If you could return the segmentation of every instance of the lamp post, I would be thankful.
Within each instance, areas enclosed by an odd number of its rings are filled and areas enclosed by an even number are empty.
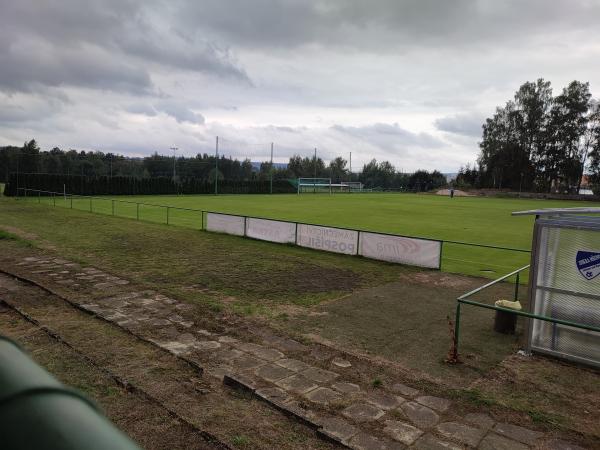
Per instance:
[[[170,151],[171,149],[173,152],[173,181],[175,181],[176,175],[176,151],[179,149],[176,147],[170,147]]]
[[[16,176],[17,194],[17,198],[19,195],[19,164],[20,152],[18,147],[17,150],[17,172]]]

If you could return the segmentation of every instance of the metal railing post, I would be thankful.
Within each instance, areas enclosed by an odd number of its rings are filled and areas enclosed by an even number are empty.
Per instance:
[[[138,222],[139,220],[139,203],[136,203],[136,215]]]
[[[90,212],[92,212],[92,197],[90,197]]]
[[[169,225],[169,213],[170,207],[167,206],[166,209],[166,224]]]
[[[41,203],[41,193],[38,189],[38,203]]]
[[[52,194],[53,200],[53,206],[56,207],[56,197],[54,193]]]
[[[461,303],[457,301],[455,320],[454,339],[453,358],[456,362],[458,359],[459,338],[460,332],[460,321],[461,307]]]
[[[73,195],[71,195],[70,198],[70,209],[73,209]]]
[[[516,280],[514,294],[514,301],[516,301],[518,300],[518,296],[520,279],[520,272],[516,274]]]
[[[116,215],[115,214],[115,200],[111,200],[111,204],[112,216]]]

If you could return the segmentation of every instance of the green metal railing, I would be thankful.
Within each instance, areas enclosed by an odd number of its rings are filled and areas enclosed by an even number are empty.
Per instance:
[[[590,331],[600,332],[600,327],[564,320],[558,318],[545,316],[523,311],[500,307],[467,299],[478,293],[511,277],[515,276],[514,301],[518,300],[519,287],[520,283],[520,273],[530,268],[529,264],[516,270],[482,286],[466,293],[457,298],[452,353],[451,361],[456,363],[459,359],[459,347],[460,329],[461,305],[468,305],[505,312],[532,319],[536,319],[556,324],[564,325]]]

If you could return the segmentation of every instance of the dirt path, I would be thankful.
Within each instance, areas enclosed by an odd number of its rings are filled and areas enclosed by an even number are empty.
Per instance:
[[[48,257],[27,257],[13,264],[12,270],[40,281],[65,299],[24,283],[17,283],[17,288],[5,289],[4,300],[50,329],[99,366],[128,381],[186,422],[220,441],[239,447],[266,448],[320,448],[330,445],[317,439],[311,428],[320,436],[351,448],[364,449],[437,448],[559,448],[554,435],[502,422],[502,412],[492,417],[440,396],[428,395],[419,389],[390,379],[384,384],[377,377],[380,369],[346,354],[317,345],[306,345],[270,332],[217,324],[211,329],[199,327],[203,320],[191,305],[152,291],[138,289],[121,277],[65,260]],[[240,394],[223,386],[221,381],[244,392]]]
[[[111,374],[136,392],[153,407],[146,410],[137,408],[145,427],[137,428],[137,423],[126,418],[130,411],[127,404],[107,399],[110,406],[106,410],[110,418],[146,448],[225,448],[229,447],[250,448],[329,448],[328,444],[316,438],[311,431],[280,414],[264,404],[227,388],[214,378],[203,377],[199,371],[183,361],[154,345],[144,342],[116,326],[97,319],[74,308],[59,298],[31,285],[0,276],[0,298],[14,309],[8,315],[15,317],[15,308],[38,323],[37,330],[41,327],[68,344],[71,350],[67,353],[83,355],[83,363],[88,360],[102,372]],[[18,330],[12,330],[3,321],[0,330],[20,341]],[[60,364],[60,360],[44,359],[51,369]],[[152,408],[159,408],[167,422],[160,424],[161,415],[154,415]],[[85,382],[74,372],[73,385],[78,386]],[[32,351],[34,357],[41,352],[41,347],[33,346]],[[162,428],[169,428],[169,433],[162,433]],[[180,437],[170,440],[169,435]]]

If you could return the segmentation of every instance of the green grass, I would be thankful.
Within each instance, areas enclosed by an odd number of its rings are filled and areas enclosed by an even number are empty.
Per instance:
[[[14,241],[20,245],[26,247],[31,247],[34,245],[28,240],[20,237],[12,233],[10,233],[1,229],[0,230],[0,241],[4,240],[9,241]]]
[[[210,311],[220,312],[223,308],[222,298],[233,297],[225,303],[234,311],[244,315],[268,314],[273,305],[288,304],[308,306],[348,293],[355,289],[379,284],[397,279],[398,275],[412,270],[403,266],[324,252],[213,233],[203,233],[183,227],[169,227],[163,224],[136,222],[126,219],[56,208],[0,197],[0,229],[10,230],[9,238],[17,232],[31,237],[34,244],[41,248],[52,248],[65,257],[84,262],[92,262],[116,273],[122,273],[150,287],[201,303]]]
[[[121,217],[161,223],[167,223],[167,208],[158,205],[223,212],[361,229],[451,241],[457,241],[524,249],[530,249],[533,216],[512,217],[510,212],[537,208],[582,206],[582,202],[469,197],[454,197],[418,194],[379,194],[300,195],[144,196],[115,196],[115,203],[109,198],[93,199],[91,206],[88,198],[74,198],[72,208],[107,214],[114,214]],[[530,262],[528,253],[460,245],[446,242],[443,249],[442,269],[446,271],[494,278]],[[169,224],[197,229],[202,227],[200,212],[170,209],[168,213]],[[59,197],[55,199],[41,197],[41,203],[71,208],[71,200]],[[135,202],[147,203],[138,207]],[[597,203],[586,203],[587,207]]]

